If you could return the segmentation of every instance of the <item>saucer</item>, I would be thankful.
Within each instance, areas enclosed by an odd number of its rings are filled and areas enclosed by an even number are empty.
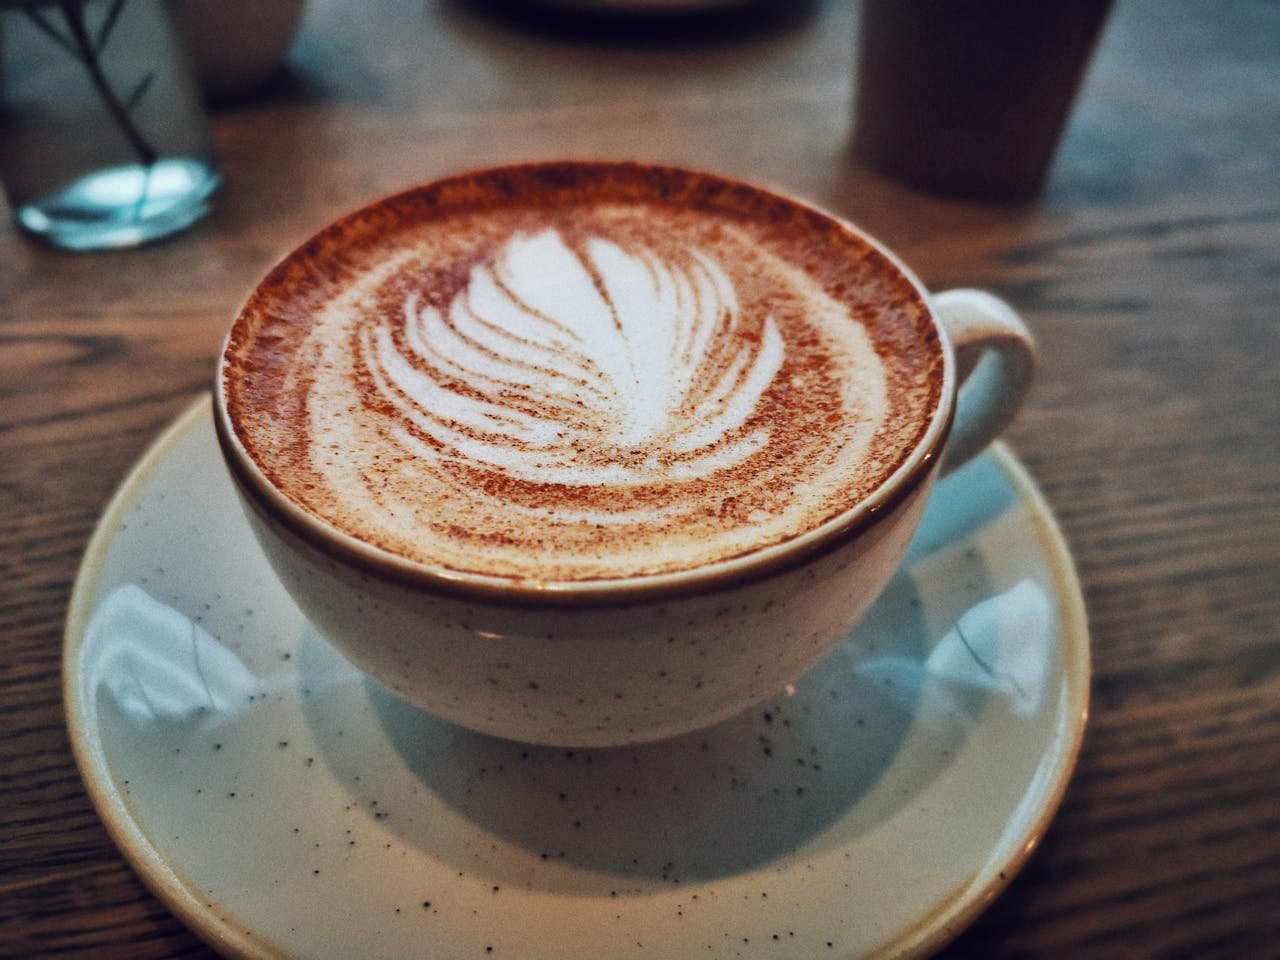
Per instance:
[[[936,950],[960,932],[1003,889],[1037,844],[1060,801],[1079,748],[1087,711],[1089,648],[1082,598],[1071,559],[1048,509],[1016,457],[1000,444],[937,486],[903,568],[858,628],[826,660],[768,702],[706,731],[630,749],[554,750],[489,738],[451,726],[400,701],[347,664],[308,624],[281,589],[253,540],[220,459],[207,396],[192,406],[152,447],[113,498],[89,546],[72,595],[64,649],[64,695],[71,739],[88,792],[117,845],[155,894],[214,949],[233,957],[743,958],[913,956]]]

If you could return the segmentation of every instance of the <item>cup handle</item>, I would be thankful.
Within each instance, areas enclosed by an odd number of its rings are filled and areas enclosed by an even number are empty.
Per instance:
[[[1025,324],[1008,304],[989,293],[972,289],[954,289],[932,295],[932,304],[954,347],[959,385],[955,418],[941,463],[941,474],[950,473],[980,453],[1012,420],[1028,391],[1036,359],[1035,344]]]

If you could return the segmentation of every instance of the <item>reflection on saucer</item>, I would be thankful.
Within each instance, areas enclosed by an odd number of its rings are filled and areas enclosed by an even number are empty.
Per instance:
[[[1041,709],[1052,650],[1054,619],[1049,598],[1038,584],[1024,580],[1008,591],[983,601],[962,615],[923,661],[900,656],[879,656],[860,665],[859,674],[878,679],[904,701],[905,708],[922,701],[969,727],[976,721],[986,696],[1002,697],[1016,716],[1032,716]]]
[[[105,696],[117,710],[142,724],[183,720],[201,713],[233,712],[258,689],[257,679],[232,652],[196,622],[180,612],[157,601],[137,585],[129,584],[111,591],[93,614],[84,637],[84,660],[92,671],[84,686],[93,695]]]

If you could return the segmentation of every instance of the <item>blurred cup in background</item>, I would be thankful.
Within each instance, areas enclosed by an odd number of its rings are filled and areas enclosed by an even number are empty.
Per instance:
[[[175,8],[179,26],[189,47],[197,80],[206,99],[215,104],[242,98],[255,92],[281,68],[305,13],[305,0],[176,0]]]
[[[1043,186],[1093,50],[1112,6],[1112,0],[1069,0],[1050,4],[1023,0],[864,0],[857,49],[854,136],[854,155],[878,172],[926,191],[952,197],[996,201],[1022,201],[1034,197]]]

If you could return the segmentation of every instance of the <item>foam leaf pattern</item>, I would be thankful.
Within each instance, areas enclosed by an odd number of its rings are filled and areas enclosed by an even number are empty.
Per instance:
[[[596,236],[572,246],[554,229],[510,239],[491,260],[473,266],[464,287],[442,308],[424,304],[418,293],[406,296],[398,334],[387,319],[362,330],[361,359],[381,397],[402,419],[401,441],[419,456],[462,462],[528,482],[579,485],[633,484],[699,477],[741,461],[767,442],[767,428],[749,422],[783,362],[784,341],[772,317],[752,329],[742,315],[732,283],[722,266],[695,248],[675,264],[647,249],[629,250]]]

